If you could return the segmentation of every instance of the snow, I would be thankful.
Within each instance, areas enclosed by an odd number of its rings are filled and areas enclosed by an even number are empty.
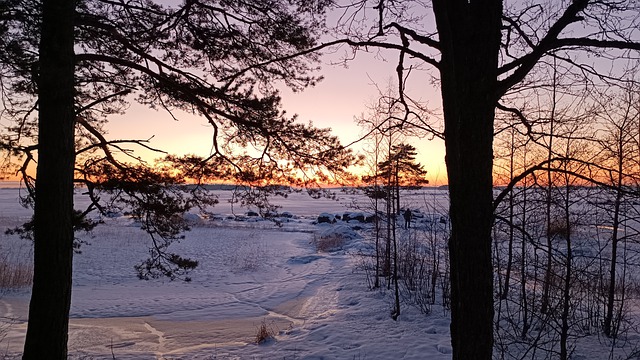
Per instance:
[[[336,225],[332,226],[323,226],[320,232],[320,238],[338,237],[347,240],[353,240],[359,237],[353,228],[347,225]]]
[[[345,359],[451,359],[448,313],[437,307],[427,316],[406,305],[397,322],[390,318],[392,291],[369,290],[356,250],[368,247],[359,231],[371,225],[356,221],[316,224],[317,217],[324,212],[328,215],[360,212],[352,208],[358,200],[356,195],[343,195],[340,200],[313,199],[303,194],[292,194],[286,199],[275,199],[281,206],[281,227],[260,218],[243,216],[249,209],[234,208],[224,199],[231,198],[229,192],[221,192],[221,201],[205,219],[198,214],[185,215],[192,221],[192,229],[181,242],[172,246],[172,251],[199,261],[199,267],[189,274],[191,281],[138,280],[133,267],[147,256],[149,238],[125,216],[104,218],[105,223],[81,238],[89,242],[75,258],[69,341],[70,357],[81,359]],[[0,319],[9,324],[8,330],[0,329],[0,356],[19,358],[26,330],[29,289],[5,293],[0,296]],[[19,224],[29,218],[30,212],[17,204],[18,189],[0,189],[0,250],[30,254],[27,241],[3,234],[5,229]],[[338,251],[318,252],[312,243],[313,236],[343,236],[350,245]],[[275,340],[259,345],[254,342],[257,329],[263,322],[276,333]],[[75,203],[87,201],[78,191]]]
[[[339,193],[336,200],[324,198],[315,199],[299,192],[273,200],[281,207],[273,221],[249,214],[256,211],[229,202],[231,191],[217,190],[221,203],[201,214],[192,212],[184,216],[192,225],[182,241],[171,246],[170,251],[199,261],[199,266],[189,274],[191,281],[139,280],[133,267],[147,257],[150,239],[135,222],[121,213],[110,216],[89,235],[79,235],[87,243],[75,257],[69,340],[70,359],[330,359],[358,360],[367,359],[452,359],[449,313],[439,305],[429,305],[425,314],[403,300],[397,321],[392,320],[393,290],[387,290],[384,277],[380,289],[370,290],[371,270],[364,266],[373,245],[369,237],[373,224],[366,221],[375,214],[366,198],[352,193]],[[449,219],[446,213],[446,191],[428,189],[406,194],[403,207],[411,209],[413,216],[410,230],[399,226],[400,255],[404,245],[445,261]],[[636,328],[640,306],[634,293],[624,309],[629,312],[629,329],[618,343],[612,343],[599,332],[574,335],[570,342],[572,359],[624,359],[640,347],[640,332]],[[29,289],[0,292],[0,359],[20,358],[26,332]],[[0,253],[5,261],[30,262],[32,244],[13,235],[5,235],[5,229],[17,226],[30,219],[31,212],[18,205],[18,188],[0,188]],[[495,339],[509,345],[505,353],[496,352],[498,359],[547,359],[557,355],[551,345],[541,344],[534,356],[525,342],[519,343],[518,329],[521,324],[511,300],[496,301],[496,309],[501,315]],[[576,263],[588,259],[588,254],[603,250],[591,243],[576,241],[573,250]],[[259,345],[255,342],[258,328],[264,324],[276,337]],[[532,328],[529,332],[552,344],[558,342],[547,329]],[[316,242],[322,239],[343,239],[339,246],[319,248]],[[87,198],[77,191],[76,204],[87,204]],[[442,293],[436,293],[437,303],[442,303]],[[332,221],[318,222],[320,216]],[[555,251],[563,251],[561,243]]]

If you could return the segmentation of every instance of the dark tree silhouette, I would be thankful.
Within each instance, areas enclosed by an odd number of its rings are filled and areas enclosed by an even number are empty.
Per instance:
[[[611,169],[605,178],[605,182],[611,186],[606,191],[612,202],[602,205],[611,218],[608,222],[611,228],[610,249],[610,258],[608,283],[605,287],[605,311],[604,320],[602,325],[604,334],[608,337],[616,339],[619,325],[615,325],[614,311],[622,306],[616,303],[622,301],[616,298],[616,292],[626,290],[620,283],[618,270],[621,262],[626,266],[626,261],[620,259],[627,241],[632,235],[625,232],[624,227],[630,216],[624,209],[634,191],[630,190],[637,181],[638,173],[637,160],[637,151],[639,131],[638,122],[640,118],[637,89],[624,88],[620,90],[597,94],[597,100],[602,109],[598,116],[604,130],[598,141],[598,148],[601,148],[598,163],[606,166]]]
[[[104,0],[68,1],[41,1],[1,0],[0,9],[2,99],[6,107],[2,115],[13,122],[0,136],[0,149],[6,152],[16,165],[10,169],[21,174],[30,195],[25,202],[34,204],[35,273],[24,359],[66,359],[73,248],[73,181],[85,185],[93,204],[79,214],[125,209],[139,219],[153,240],[150,258],[137,267],[142,278],[166,275],[173,278],[196,266],[196,262],[168,252],[167,247],[186,227],[178,215],[192,207],[215,202],[197,187],[187,188],[178,185],[188,179],[196,183],[213,178],[232,179],[241,182],[266,185],[269,181],[294,182],[299,185],[322,181],[356,161],[327,130],[299,123],[280,110],[280,98],[274,84],[279,81],[298,91],[319,80],[309,74],[318,55],[298,55],[315,44],[328,1],[241,1],[232,3],[203,0],[190,0],[172,7],[145,0],[118,2]],[[153,150],[147,139],[109,139],[104,130],[109,115],[126,111],[129,100],[168,111],[175,119],[185,112],[200,115],[212,126],[213,152],[207,156],[167,157],[159,167],[143,163],[131,150],[137,146]],[[36,179],[30,173],[37,157]]]
[[[42,33],[39,51],[38,95],[39,99],[39,151],[36,186],[34,216],[34,273],[32,299],[29,309],[29,322],[23,359],[38,359],[49,358],[62,359],[67,357],[68,317],[71,300],[73,240],[73,173],[75,156],[74,143],[74,64],[73,35],[74,1],[45,1],[42,5]]]
[[[396,204],[395,208],[398,213],[400,212],[400,191],[401,187],[410,186],[421,186],[427,184],[428,180],[425,177],[427,172],[420,163],[415,162],[416,158],[417,152],[414,146],[403,143],[391,146],[391,151],[388,157],[378,165],[379,172],[378,177],[385,179],[386,177],[392,181],[386,185],[393,194],[392,198],[395,199]]]
[[[634,24],[640,9],[632,1],[609,1],[575,0],[570,2],[538,1],[506,5],[501,1],[458,0],[408,1],[401,2],[376,0],[370,3],[378,15],[373,22],[363,1],[346,9],[339,26],[350,38],[333,43],[346,43],[357,49],[373,48],[398,51],[398,96],[409,114],[415,102],[409,96],[406,84],[420,72],[412,71],[415,67],[427,65],[438,71],[444,122],[444,132],[450,199],[451,236],[449,245],[451,265],[451,330],[454,359],[491,359],[493,343],[493,272],[491,260],[491,231],[493,220],[492,170],[494,123],[497,106],[503,111],[518,112],[498,103],[520,87],[531,88],[539,80],[529,75],[551,58],[556,58],[569,68],[575,69],[573,74],[587,79],[584,84],[616,80],[614,76],[578,58],[586,53],[613,61],[635,61],[640,47],[638,29]]]

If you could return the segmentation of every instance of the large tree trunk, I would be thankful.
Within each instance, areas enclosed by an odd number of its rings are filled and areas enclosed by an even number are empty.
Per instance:
[[[67,359],[68,322],[71,292],[73,230],[72,226],[73,206],[73,177],[75,156],[74,147],[74,46],[73,23],[75,0],[44,0],[42,6],[42,23],[38,85],[39,99],[39,127],[38,158],[34,220],[34,279],[23,359]]]
[[[493,151],[492,147],[496,97],[497,73],[502,6],[500,1],[434,0],[434,10],[440,39],[441,55],[440,69],[445,130],[446,159],[450,196],[450,212],[452,232],[449,244],[451,273],[451,334],[454,360],[491,359],[493,346],[493,273],[491,253],[491,232],[493,215],[492,172]]]

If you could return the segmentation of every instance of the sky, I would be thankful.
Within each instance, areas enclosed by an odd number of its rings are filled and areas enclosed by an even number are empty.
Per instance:
[[[294,93],[283,85],[277,86],[281,90],[283,109],[290,115],[297,114],[300,122],[307,123],[311,121],[316,127],[332,129],[332,133],[340,138],[343,144],[348,144],[360,138],[365,131],[355,123],[355,118],[367,113],[367,105],[376,101],[378,96],[378,87],[383,88],[396,77],[397,54],[393,51],[387,54],[359,52],[355,59],[349,61],[346,65],[332,65],[341,61],[347,49],[340,49],[334,53],[323,56],[321,60],[321,70],[315,74],[325,78],[315,86],[298,93]],[[210,155],[212,142],[212,129],[203,118],[185,114],[180,114],[180,121],[175,121],[167,112],[148,109],[132,101],[129,109],[124,115],[111,115],[106,126],[108,139],[150,139],[150,146],[177,155],[191,154],[206,156]],[[427,177],[431,185],[439,185],[446,184],[446,169],[444,161],[445,154],[443,140],[408,139],[409,143],[416,147],[418,152],[417,161],[421,163],[427,171]],[[439,109],[441,101],[439,91],[430,84],[429,78],[425,73],[415,72],[412,75],[413,83],[412,94],[416,94],[432,108]],[[151,161],[162,155],[143,149],[136,149],[136,154],[146,160]],[[361,144],[357,144],[352,147],[355,152],[361,151]]]
[[[355,118],[367,113],[367,105],[377,100],[378,91],[375,84],[383,88],[395,75],[395,56],[385,59],[365,53],[361,53],[345,67],[331,64],[337,61],[339,55],[330,55],[323,58],[320,73],[325,79],[315,86],[296,93],[282,87],[283,108],[289,115],[298,114],[300,122],[312,121],[315,126],[322,128],[331,128],[333,134],[338,136],[344,144],[348,144],[360,138],[364,131],[355,123]],[[107,128],[111,139],[130,138],[147,139],[153,136],[150,145],[174,154],[194,154],[206,156],[210,153],[212,130],[203,118],[185,116],[177,122],[164,112],[147,109],[137,104],[133,104],[125,115],[111,117]],[[441,185],[446,183],[446,170],[444,160],[444,145],[441,140],[409,139],[410,143],[418,149],[417,161],[424,165],[430,185]],[[439,92],[432,87],[426,85],[420,96],[432,106],[438,107],[440,102]],[[147,159],[158,157],[148,152],[140,152]],[[360,145],[354,145],[354,151],[360,151]],[[425,77],[424,83],[429,83]]]

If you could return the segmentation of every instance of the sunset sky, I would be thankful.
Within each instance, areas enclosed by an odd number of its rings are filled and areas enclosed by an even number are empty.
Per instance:
[[[325,55],[322,60],[321,69],[316,75],[323,75],[325,79],[315,86],[298,93],[294,93],[283,85],[279,86],[283,100],[283,108],[289,115],[298,114],[300,121],[306,123],[310,121],[316,126],[322,128],[331,128],[333,133],[339,137],[343,144],[348,144],[360,138],[366,132],[356,124],[355,118],[368,114],[367,106],[378,100],[378,88],[384,89],[390,82],[395,80],[395,70],[397,63],[397,54],[391,53],[384,55],[359,52],[356,58],[347,62],[347,67],[333,64],[340,62],[346,49],[341,49],[332,54]],[[203,118],[192,115],[176,113],[181,121],[176,121],[164,111],[151,110],[132,101],[129,110],[123,115],[110,115],[106,127],[108,139],[116,140],[125,139],[143,140],[151,138],[150,146],[177,155],[191,154],[207,156],[211,153],[212,139],[212,129]],[[444,161],[445,154],[443,140],[435,140],[412,138],[407,141],[418,149],[417,161],[421,163],[427,171],[427,177],[431,185],[439,185],[446,184],[446,169]],[[427,73],[415,71],[412,75],[409,85],[413,97],[418,98],[431,109],[440,112],[440,95],[438,90],[431,85]],[[140,148],[134,148],[137,155],[149,162],[163,155]],[[354,152],[360,152],[362,144],[353,145]],[[11,174],[6,180],[20,180]]]
[[[394,76],[396,56],[392,55],[387,59],[374,58],[371,54],[361,53],[355,60],[350,62],[348,68],[329,64],[337,59],[339,55],[328,56],[324,58],[320,73],[326,78],[317,85],[300,93],[294,93],[287,89],[282,90],[283,108],[289,114],[298,114],[300,122],[312,121],[315,126],[324,128],[329,127],[346,144],[358,139],[364,131],[355,123],[354,118],[367,112],[366,105],[377,99],[377,92],[374,82],[383,88]],[[146,139],[153,136],[151,145],[175,154],[184,154],[191,153],[206,156],[211,152],[211,127],[201,118],[185,116],[183,120],[176,122],[164,112],[146,109],[134,103],[125,115],[111,117],[108,128],[111,139],[128,138]],[[446,170],[444,162],[444,146],[441,140],[411,139],[410,142],[419,150],[418,160],[428,170],[428,179],[432,185],[440,185],[446,182]],[[438,90],[426,85],[423,93],[420,89],[422,99],[428,102],[431,107],[438,108],[440,102]],[[142,153],[146,159],[158,157],[150,153]],[[353,150],[358,151],[358,145]]]

